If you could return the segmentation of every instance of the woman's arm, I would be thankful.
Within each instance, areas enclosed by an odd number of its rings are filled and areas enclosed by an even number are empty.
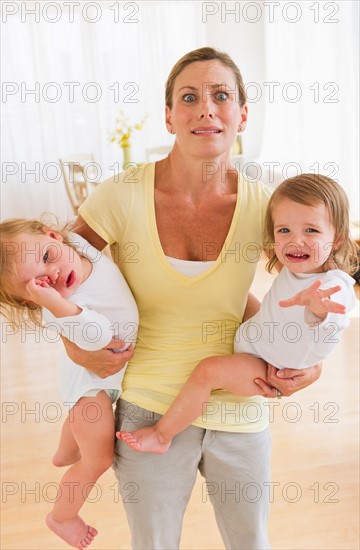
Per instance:
[[[260,308],[260,302],[253,294],[249,293],[248,295],[246,307],[243,316],[243,322],[245,322],[256,314]]]
[[[126,364],[133,355],[133,347],[132,345],[123,352],[113,350],[119,350],[125,346],[125,342],[114,337],[106,348],[95,351],[87,351],[83,350],[67,339],[62,337],[66,352],[72,361],[88,370],[101,378],[105,378],[118,372],[124,368]],[[79,215],[75,222],[72,230],[84,238],[93,246],[99,250],[103,250],[108,243],[103,239],[85,222],[83,218]]]
[[[113,339],[107,348],[95,351],[87,351],[83,350],[67,339],[62,337],[63,342],[68,356],[77,364],[85,368],[100,378],[105,378],[114,374],[122,370],[133,355],[133,346],[131,345],[124,351],[115,352],[114,350],[120,349],[124,347],[125,341]]]
[[[79,214],[75,222],[72,231],[73,231],[81,236],[85,239],[93,246],[99,250],[103,250],[108,243],[93,230],[85,221]]]

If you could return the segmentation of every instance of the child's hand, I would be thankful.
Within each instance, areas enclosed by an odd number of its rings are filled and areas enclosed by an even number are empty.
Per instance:
[[[26,292],[29,297],[29,301],[31,301],[42,307],[48,307],[61,298],[60,294],[54,288],[50,286],[46,277],[42,278],[31,278],[26,285]]]
[[[321,281],[317,280],[308,288],[300,292],[289,299],[278,302],[281,307],[304,306],[321,320],[324,320],[329,312],[344,314],[346,310],[345,306],[336,302],[331,301],[330,296],[342,289],[339,285],[325,290],[320,289]]]
[[[79,307],[65,298],[54,288],[49,284],[49,280],[46,276],[35,279],[33,277],[26,285],[26,290],[29,297],[28,301],[32,301],[38,305],[47,309],[56,317],[62,317],[78,315],[83,310]]]

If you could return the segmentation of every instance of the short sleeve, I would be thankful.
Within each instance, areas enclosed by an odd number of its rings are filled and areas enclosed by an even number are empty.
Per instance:
[[[79,213],[88,225],[103,239],[110,245],[117,241],[119,233],[123,233],[125,229],[127,221],[127,217],[130,210],[132,198],[132,183],[126,172],[122,172],[100,183],[79,208]]]

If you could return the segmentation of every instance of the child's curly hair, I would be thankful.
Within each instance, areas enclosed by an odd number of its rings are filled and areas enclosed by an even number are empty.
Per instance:
[[[324,204],[329,214],[330,222],[334,228],[335,232],[333,247],[330,256],[323,266],[324,271],[336,268],[340,269],[352,276],[359,268],[359,247],[350,235],[349,218],[349,204],[347,196],[343,188],[333,180],[325,176],[317,174],[306,173],[284,180],[274,191],[269,201],[266,213],[264,235],[264,247],[270,249],[271,257],[265,268],[270,272],[278,260],[274,250],[274,235],[273,210],[280,200],[287,199],[303,205],[314,206],[318,204]]]
[[[44,218],[44,221],[35,219],[13,218],[4,221],[0,223],[0,312],[11,324],[14,329],[22,322],[30,321],[31,323],[40,324],[42,319],[41,307],[35,303],[24,302],[24,299],[12,294],[9,288],[9,281],[13,278],[17,276],[15,269],[15,260],[18,250],[18,245],[14,241],[19,235],[24,233],[30,235],[43,235],[45,229],[51,229],[62,235],[65,244],[74,249],[73,244],[69,242],[68,233],[72,225],[68,223],[59,228],[58,224]]]

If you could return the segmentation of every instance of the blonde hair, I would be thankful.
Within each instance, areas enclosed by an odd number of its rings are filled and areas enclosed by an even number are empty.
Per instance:
[[[274,191],[268,204],[265,220],[264,240],[265,246],[271,249],[272,255],[265,268],[270,272],[278,260],[274,251],[274,232],[273,211],[275,206],[284,198],[303,205],[312,206],[319,204],[324,204],[329,215],[330,222],[335,232],[333,245],[337,245],[332,251],[330,256],[323,266],[323,271],[338,268],[350,274],[357,272],[359,247],[350,235],[349,218],[349,204],[347,196],[343,188],[333,180],[325,176],[317,174],[306,173],[284,180]]]
[[[246,94],[242,76],[238,67],[227,53],[225,53],[210,47],[204,47],[189,52],[182,57],[173,67],[167,79],[165,97],[166,104],[171,110],[172,106],[172,98],[175,80],[180,73],[185,69],[185,67],[195,62],[202,61],[216,60],[228,67],[232,70],[236,81],[239,97],[239,103],[241,107],[246,103]]]
[[[9,288],[8,282],[12,277],[16,277],[15,264],[15,257],[16,247],[9,247],[11,240],[22,234],[33,235],[44,235],[44,229],[51,229],[62,235],[65,244],[74,248],[67,238],[70,224],[60,227],[49,220],[49,224],[42,220],[18,218],[13,218],[0,222],[0,312],[11,324],[13,328],[17,328],[21,323],[30,321],[31,323],[40,324],[42,319],[41,306],[33,303],[24,302],[24,299],[12,294]]]

